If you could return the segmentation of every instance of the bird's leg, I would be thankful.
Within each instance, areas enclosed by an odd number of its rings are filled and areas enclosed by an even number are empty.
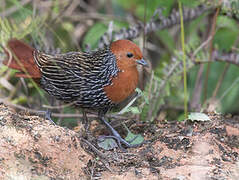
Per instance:
[[[56,125],[54,121],[53,121],[51,117],[52,112],[48,107],[45,114],[45,119],[48,119],[52,124]],[[50,105],[53,106],[53,103],[54,99],[51,95],[50,97]]]
[[[45,111],[45,119],[48,119],[52,124],[56,125],[54,121],[53,121],[51,117],[52,111],[48,109]]]
[[[41,115],[44,114],[44,118],[48,120],[53,124],[56,125],[54,121],[52,120],[51,116],[52,112],[48,109],[46,111],[42,110],[41,111],[37,111],[36,115],[37,114]]]
[[[37,111],[40,113],[44,113],[45,117],[45,119],[47,119],[54,125],[56,125],[54,121],[53,121],[51,117],[52,112],[48,107],[46,111]],[[50,104],[52,107],[53,103],[54,100],[52,96],[50,98]]]
[[[83,119],[82,123],[84,124],[85,131],[88,132],[89,128],[90,124],[89,126],[89,122],[87,116],[87,115],[84,109],[82,109]]]
[[[113,135],[114,136],[104,136],[107,138],[113,138],[117,140],[117,144],[118,143],[120,148],[123,149],[121,145],[122,144],[126,145],[125,146],[130,148],[131,147],[136,147],[139,145],[133,145],[131,144],[121,137],[119,133],[107,122],[104,116],[105,115],[100,114],[102,115],[99,115],[100,120],[104,123],[111,132]]]

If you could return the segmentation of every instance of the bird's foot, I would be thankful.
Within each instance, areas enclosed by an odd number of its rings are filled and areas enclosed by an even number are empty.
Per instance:
[[[122,151],[126,151],[125,150],[122,146],[122,144],[126,146],[127,148],[131,148],[140,146],[144,142],[136,143],[135,142],[135,141],[138,137],[138,135],[136,135],[128,141],[127,141],[121,137],[119,133],[105,120],[104,116],[100,116],[101,121],[106,125],[111,132],[112,134],[112,136],[104,136],[102,137],[100,143],[98,140],[98,144],[101,148],[103,146],[104,149],[108,149],[108,146],[114,146],[114,142],[113,144],[112,141],[108,141],[107,143],[106,139],[112,139],[116,140],[116,141],[118,145]],[[111,149],[113,149],[112,147]],[[108,145],[109,144],[111,145]],[[104,148],[105,147],[107,148]]]
[[[49,120],[53,125],[56,125],[54,121],[52,120],[51,116],[52,112],[48,109],[45,111],[38,111],[38,113],[43,114],[44,114],[45,119]]]
[[[121,145],[123,145],[128,148],[132,148],[137,147],[143,144],[143,143],[136,144],[132,144],[137,137],[136,135],[132,140],[128,141],[127,141],[124,139],[118,134],[115,136],[116,135],[110,136],[100,136],[98,139],[98,146],[99,146],[106,150],[110,150],[114,148],[118,147],[124,152],[126,152],[126,149]]]
[[[83,110],[82,109],[83,118],[82,123],[84,126],[85,131],[88,133],[89,132],[90,124],[89,120],[88,120],[86,112]]]

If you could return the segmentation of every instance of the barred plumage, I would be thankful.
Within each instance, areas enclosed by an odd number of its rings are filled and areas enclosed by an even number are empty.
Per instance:
[[[60,100],[67,102],[73,102],[74,104],[83,108],[89,108],[93,109],[106,108],[111,106],[115,104],[106,96],[103,88],[108,85],[110,85],[113,77],[117,76],[118,70],[115,56],[108,47],[102,50],[89,53],[71,52],[64,54],[53,55],[55,56],[45,54],[37,50],[34,51],[34,59],[40,70],[42,74],[40,82],[41,87],[51,95],[55,97]]]
[[[145,65],[147,64],[142,57],[142,53],[136,44],[128,40],[119,40],[114,42],[103,50],[93,51],[89,53],[75,52],[71,52],[63,54],[49,55],[39,51],[16,39],[13,39],[8,42],[8,47],[14,55],[10,56],[9,51],[5,51],[8,56],[12,58],[9,63],[9,59],[4,60],[4,64],[9,66],[9,67],[20,71],[17,75],[18,77],[31,78],[41,86],[46,92],[60,100],[72,103],[82,108],[88,108],[97,110],[99,113],[99,118],[110,130],[119,144],[122,143],[129,147],[133,146],[122,138],[110,125],[104,118],[105,113],[114,105],[121,102],[134,92],[138,82],[138,72],[136,66],[138,64]],[[83,111],[84,119],[86,119],[85,111]]]

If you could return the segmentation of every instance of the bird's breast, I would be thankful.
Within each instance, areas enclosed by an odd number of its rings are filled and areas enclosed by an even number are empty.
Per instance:
[[[124,70],[121,70],[117,75],[117,76],[112,79],[112,83],[109,85],[104,87],[104,91],[105,91],[107,96],[112,102],[117,104],[118,103],[122,102],[124,100],[133,93],[137,86],[138,82],[138,72],[136,68],[136,67],[128,69]]]

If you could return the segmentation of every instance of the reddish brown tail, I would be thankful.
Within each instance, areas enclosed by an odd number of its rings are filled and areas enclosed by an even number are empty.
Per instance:
[[[11,39],[8,43],[8,49],[5,49],[5,53],[9,56],[3,62],[3,64],[8,66],[10,68],[15,69],[21,71],[15,75],[18,77],[29,78],[37,79],[41,78],[41,73],[39,69],[34,60],[33,54],[34,50],[34,48],[33,48],[19,40],[15,39]]]

